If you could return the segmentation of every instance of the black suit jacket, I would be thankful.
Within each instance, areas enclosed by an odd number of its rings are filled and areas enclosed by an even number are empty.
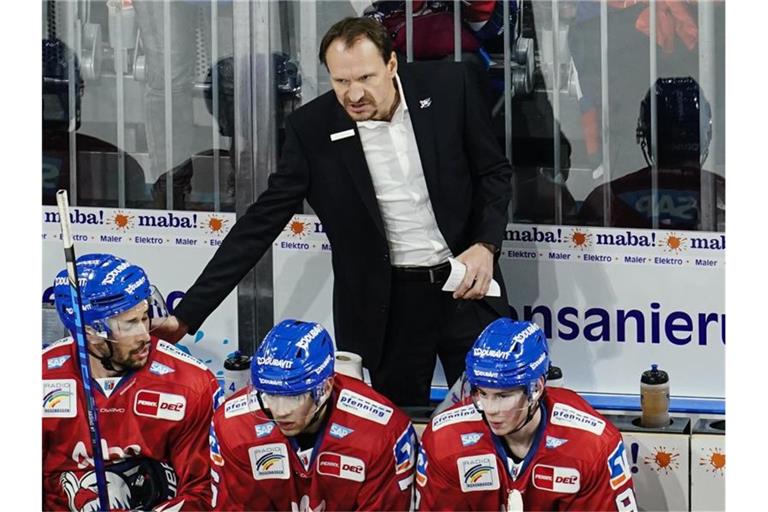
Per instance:
[[[334,274],[333,309],[337,348],[362,354],[365,366],[374,370],[380,361],[390,298],[391,271],[388,242],[356,125],[330,91],[298,109],[286,119],[285,141],[277,171],[269,177],[268,187],[233,227],[205,269],[173,313],[187,323],[192,334],[264,254],[295,212],[300,212],[305,197],[320,219],[331,245]],[[507,222],[507,208],[511,193],[511,167],[498,146],[491,129],[487,108],[481,98],[477,84],[463,64],[444,62],[401,64],[398,70],[415,133],[429,195],[438,226],[453,254],[458,255],[475,242],[488,242],[500,248]],[[502,316],[509,313],[501,272],[496,259],[493,275],[502,287],[502,297],[483,299]],[[354,136],[331,141],[331,134],[354,129]]]

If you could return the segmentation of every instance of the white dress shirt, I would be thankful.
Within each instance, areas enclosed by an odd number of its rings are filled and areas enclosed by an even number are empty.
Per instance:
[[[396,81],[400,97],[400,102],[390,122],[384,121],[364,121],[357,124],[366,160],[371,176],[389,245],[392,264],[396,266],[432,266],[446,261],[452,254],[437,224],[430,200],[414,132],[400,79],[396,74]]]

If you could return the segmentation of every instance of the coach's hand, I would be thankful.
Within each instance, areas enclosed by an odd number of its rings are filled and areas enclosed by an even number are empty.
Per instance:
[[[493,252],[486,244],[480,243],[476,243],[459,255],[456,259],[466,265],[467,270],[462,281],[453,294],[453,299],[470,299],[475,300],[483,298],[487,294],[493,274]]]
[[[183,321],[172,315],[167,317],[157,318],[152,318],[151,327],[151,334],[169,342],[176,343],[187,334],[187,326]]]

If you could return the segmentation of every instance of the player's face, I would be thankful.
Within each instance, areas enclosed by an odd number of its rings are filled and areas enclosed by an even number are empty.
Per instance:
[[[300,433],[309,425],[316,410],[316,406],[312,398],[311,394],[308,392],[300,395],[284,396],[262,393],[262,398],[265,407],[269,408],[273,418],[278,427],[285,436],[294,436]]]
[[[504,436],[517,428],[526,418],[528,407],[528,400],[524,388],[497,389],[480,387],[476,387],[472,393],[473,401],[484,411],[486,420],[493,433],[500,436]]]
[[[113,353],[112,361],[123,367],[130,369],[140,369],[145,365],[149,356],[150,340],[149,330],[150,326],[148,312],[148,303],[143,301],[131,309],[109,319],[108,324],[112,332],[111,340]]]
[[[388,62],[385,63],[379,50],[374,43],[363,36],[348,48],[341,39],[334,40],[329,46],[326,52],[326,61],[331,78],[331,84],[339,102],[354,121],[380,120],[388,117],[395,98],[396,87],[393,81],[397,70],[397,60],[393,51]]]

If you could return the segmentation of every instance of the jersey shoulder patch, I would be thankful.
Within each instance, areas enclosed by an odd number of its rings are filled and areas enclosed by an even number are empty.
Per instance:
[[[388,423],[394,411],[391,407],[385,405],[363,395],[347,389],[343,389],[340,393],[336,405],[337,409],[341,410],[362,418],[384,425]]]
[[[53,342],[47,346],[43,349],[42,353],[45,354],[59,347],[73,344],[75,339],[70,336],[65,337]]]
[[[224,409],[224,418],[227,419],[245,414],[252,411],[260,409],[258,402],[255,396],[255,392],[251,392],[253,396],[249,398],[249,394],[247,392],[239,396],[232,397],[226,400],[223,405]]]
[[[554,425],[568,427],[591,432],[597,435],[601,435],[607,426],[605,421],[593,415],[563,403],[558,402],[553,405],[550,417],[550,423]]]
[[[73,418],[77,416],[77,382],[73,379],[49,379],[43,380],[42,413],[43,418]]]
[[[464,422],[475,421],[481,421],[482,417],[473,404],[469,404],[455,409],[450,409],[436,416],[432,420],[432,430],[436,431],[448,425]]]
[[[159,340],[156,347],[158,351],[169,356],[197,367],[204,370],[208,370],[207,366],[198,359],[190,355],[173,345],[164,341]]]

